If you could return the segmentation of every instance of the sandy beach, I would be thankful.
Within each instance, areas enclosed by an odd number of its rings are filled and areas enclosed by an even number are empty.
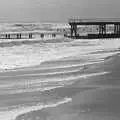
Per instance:
[[[93,73],[103,71],[110,71],[106,74],[102,75],[98,75],[86,78],[77,79],[75,83],[66,87],[58,88],[51,90],[43,92],[44,96],[53,97],[60,98],[68,97],[73,99],[69,102],[55,107],[46,108],[41,110],[35,111],[25,114],[19,116],[16,120],[66,120],[114,120],[119,120],[120,118],[120,114],[119,116],[120,110],[119,106],[120,96],[119,98],[120,93],[119,84],[120,84],[119,79],[120,76],[118,72],[120,68],[119,69],[120,65],[119,62],[120,58],[119,54],[115,56],[108,59],[106,59],[104,63],[96,64],[89,66],[90,69],[88,69],[84,70],[84,73]]]

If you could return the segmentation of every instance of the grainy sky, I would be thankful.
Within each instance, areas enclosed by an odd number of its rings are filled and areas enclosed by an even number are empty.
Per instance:
[[[114,18],[112,17],[119,18],[120,18],[120,0],[0,0],[0,22],[11,21],[9,22],[20,21],[38,21],[36,22],[43,21],[57,21],[65,22],[70,18],[72,17],[87,18],[106,17]]]

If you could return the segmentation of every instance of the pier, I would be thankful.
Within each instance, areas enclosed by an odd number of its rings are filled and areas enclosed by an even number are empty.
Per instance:
[[[41,39],[49,37],[48,38],[52,37],[50,38],[54,38],[62,34],[59,33],[54,31],[52,32],[47,32],[49,33],[45,32],[47,33],[43,32],[44,33],[40,32],[32,31],[31,32],[27,31],[26,32],[22,31],[24,32],[1,32],[0,35],[0,39],[17,39],[15,40],[20,39],[32,39],[41,38]]]
[[[70,30],[70,35],[67,37],[76,38],[85,38],[89,39],[100,38],[115,38],[120,37],[120,19],[71,19],[69,20]],[[88,26],[86,27],[90,26],[92,28],[96,27],[96,32],[91,31],[93,32],[90,33],[87,33],[86,31],[86,35],[81,35],[81,34],[78,30],[78,25],[79,27],[82,26],[86,26],[84,27]],[[112,30],[114,31],[110,31],[108,27],[108,26],[112,26]]]

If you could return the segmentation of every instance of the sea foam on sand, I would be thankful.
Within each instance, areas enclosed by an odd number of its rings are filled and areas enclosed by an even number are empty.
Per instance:
[[[28,107],[30,106],[26,107],[28,106],[24,106],[8,111],[10,110],[6,110],[5,112],[0,112],[0,120],[15,120],[17,116],[21,115],[22,114],[34,111],[40,110],[44,108],[53,107],[55,107],[59,105],[67,103],[72,101],[72,98],[66,98],[68,97],[65,98],[62,100],[55,103],[49,103],[44,105],[44,104],[39,103],[38,102],[36,106],[34,106]]]

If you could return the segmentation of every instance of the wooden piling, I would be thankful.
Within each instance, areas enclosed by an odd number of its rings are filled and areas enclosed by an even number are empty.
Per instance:
[[[41,37],[42,38],[44,38],[44,34],[42,32]]]
[[[32,39],[32,33],[29,33],[29,39]]]

